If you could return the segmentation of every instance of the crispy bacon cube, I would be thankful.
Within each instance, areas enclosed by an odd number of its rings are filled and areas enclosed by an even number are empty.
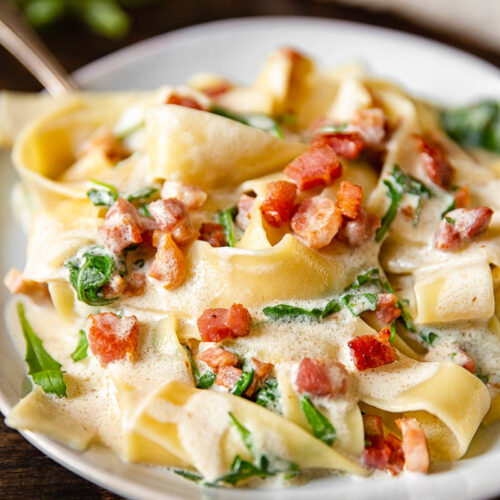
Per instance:
[[[404,467],[407,471],[426,473],[428,472],[430,460],[428,447],[425,434],[418,421],[414,418],[402,418],[394,420],[402,435],[402,452],[404,459]]]
[[[300,190],[306,190],[318,186],[328,186],[341,176],[342,172],[342,166],[335,152],[329,145],[322,141],[312,143],[306,151],[292,161],[285,169],[285,174],[295,182]]]
[[[146,277],[144,273],[140,272],[132,272],[126,277],[125,282],[125,287],[123,291],[123,295],[128,296],[139,296],[143,294],[146,286]]]
[[[111,206],[106,215],[104,224],[99,227],[98,232],[99,236],[107,247],[114,253],[119,254],[128,246],[141,243],[144,240],[142,234],[144,230],[141,222],[142,220],[136,208],[130,203],[122,198],[118,198],[118,200]]]
[[[447,160],[444,153],[441,148],[430,140],[419,135],[415,135],[417,142],[417,148],[420,152],[424,169],[427,175],[433,183],[444,189],[448,189],[451,185],[454,173],[454,168]]]
[[[48,287],[46,283],[41,283],[25,279],[22,272],[17,269],[13,268],[4,276],[4,283],[12,294],[22,294],[30,296],[36,300],[44,299],[49,297]]]
[[[274,364],[262,362],[255,358],[252,358],[252,361],[254,369],[254,376],[259,380],[264,380],[267,376],[271,374],[274,368]]]
[[[381,470],[385,470],[390,459],[391,453],[391,447],[383,440],[376,445],[366,447],[364,451],[363,450],[362,460],[365,466],[376,469]]]
[[[265,221],[270,225],[274,227],[278,227],[283,225],[290,221],[293,213],[295,200],[296,196],[297,188],[293,183],[285,181],[272,181],[267,184],[266,189],[266,197],[260,206],[260,210]]]
[[[388,341],[391,334],[389,327],[385,327],[378,335],[365,335],[357,337],[348,342],[348,345],[351,350],[351,354],[356,367],[360,372],[368,369],[375,368],[394,362],[397,357],[395,349]]]
[[[378,294],[377,307],[374,314],[378,321],[383,325],[387,325],[391,323],[398,318],[401,314],[401,309],[397,307],[398,298],[394,294],[388,293],[384,293],[382,294]]]
[[[139,325],[137,318],[134,316],[129,316],[121,318],[115,314],[110,312],[93,315],[89,315],[87,322],[87,335],[90,349],[103,367],[114,361],[126,358],[132,360],[137,350],[138,345]]]
[[[221,224],[213,223],[207,222],[209,223],[202,223],[200,230],[200,234],[199,239],[207,242],[213,247],[220,247],[227,246],[226,235],[225,237],[224,228]]]
[[[215,382],[218,385],[225,387],[230,390],[233,388],[240,378],[242,374],[242,370],[233,366],[221,366],[218,371]]]
[[[202,352],[198,357],[198,359],[204,362],[209,366],[216,372],[217,372],[219,368],[226,366],[237,366],[239,361],[237,354],[233,352],[223,349],[219,347],[212,347]]]
[[[171,234],[164,233],[156,230],[153,237],[153,243],[157,248],[155,256],[149,272],[149,276],[162,282],[165,289],[170,289],[178,287],[182,282],[184,278],[186,270],[185,257],[174,241]]]
[[[372,213],[366,213],[363,207],[360,207],[360,211],[358,217],[353,220],[345,221],[338,233],[338,239],[351,248],[357,248],[373,237],[377,228],[380,227],[380,219]]]
[[[197,319],[197,325],[203,342],[219,342],[228,337],[234,338],[248,335],[250,324],[250,316],[248,310],[240,304],[233,304],[229,309],[221,308],[208,309]]]
[[[455,207],[456,208],[468,208],[471,202],[468,186],[463,186],[454,193]]]
[[[180,226],[187,216],[188,216],[187,209],[183,202],[175,198],[169,198],[167,199],[161,199],[153,202],[148,205],[149,212],[156,222],[160,230],[166,232],[170,233]]]
[[[384,438],[384,434],[382,418],[376,415],[363,414],[363,422],[364,426],[365,438],[369,443],[370,446],[376,444]]]
[[[356,160],[365,146],[365,141],[359,132],[354,131],[352,132],[336,132],[320,134],[313,138],[313,142],[318,144],[325,143],[333,149],[337,155],[348,160]]]
[[[358,218],[360,214],[362,197],[363,192],[362,187],[354,184],[348,181],[341,181],[337,194],[337,204],[342,214],[342,216],[350,220],[354,220]]]
[[[341,212],[333,200],[329,198],[321,196],[308,198],[301,202],[297,210],[291,220],[291,227],[294,233],[298,236],[309,246],[315,249],[319,249],[329,245],[332,240],[340,229],[342,222],[342,217]]]
[[[348,384],[348,375],[346,369],[341,363],[311,358],[303,358],[299,365],[296,380],[296,385],[299,392],[303,392],[311,394],[315,396],[334,396],[347,393]]]
[[[185,185],[180,182],[174,181],[165,181],[161,190],[161,197],[164,199],[174,198],[180,201],[185,205],[187,209],[192,210],[200,208],[205,202],[207,198],[207,193],[197,186],[191,185]]]
[[[379,108],[368,108],[358,109],[354,114],[350,122],[350,127],[358,131],[369,146],[380,146],[385,138],[387,131],[387,119],[383,110]]]
[[[467,370],[473,374],[477,373],[476,372],[476,365],[474,359],[461,347],[457,345],[455,354],[453,357],[453,361]]]
[[[221,81],[213,85],[209,86],[202,89],[202,92],[211,99],[215,99],[231,90],[233,86],[230,82],[226,81]]]
[[[130,156],[131,152],[127,149],[119,139],[113,135],[111,131],[106,129],[100,129],[95,132],[83,146],[80,152],[80,156],[85,156],[93,151],[100,150],[105,157],[112,163],[114,164]]]
[[[251,212],[255,203],[255,197],[250,196],[246,194],[242,194],[239,199],[237,204],[238,212],[235,220],[236,224],[240,229],[244,230],[248,227],[250,220],[251,216]]]
[[[389,433],[385,438],[385,442],[391,450],[391,454],[387,466],[388,470],[394,475],[399,474],[403,470],[405,463],[405,458],[403,450],[403,444],[401,440],[397,438],[394,434]]]
[[[480,236],[487,231],[489,225],[494,211],[488,207],[479,207],[477,208],[462,208],[453,210],[447,213],[440,223],[435,235],[435,247],[441,250],[455,250],[459,248],[464,244]]]
[[[166,104],[172,104],[190,108],[198,110],[204,110],[201,104],[193,98],[187,96],[183,96],[173,93],[166,99]]]

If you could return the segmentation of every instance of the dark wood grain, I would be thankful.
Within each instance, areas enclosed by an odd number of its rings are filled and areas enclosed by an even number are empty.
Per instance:
[[[468,42],[424,29],[395,16],[384,13],[369,13],[353,8],[341,7],[330,3],[299,0],[240,1],[234,0],[182,0],[182,2],[172,1],[160,1],[156,4],[130,11],[134,24],[133,31],[125,39],[118,41],[107,40],[90,34],[77,23],[69,23],[51,28],[42,34],[45,41],[67,70],[72,71],[104,55],[137,41],[184,26],[225,18],[266,15],[295,15],[320,16],[354,21],[382,26],[414,33],[456,46],[479,56],[500,67],[500,53],[485,50]],[[21,437],[17,432],[9,429],[0,421],[0,499],[116,499],[119,498],[69,472],[42,454]],[[40,85],[4,50],[0,48],[0,89],[35,91],[40,89]]]

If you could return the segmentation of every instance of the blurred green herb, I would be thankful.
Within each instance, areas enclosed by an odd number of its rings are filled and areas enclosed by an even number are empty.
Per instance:
[[[37,29],[42,29],[70,18],[78,19],[86,25],[93,32],[104,37],[114,39],[121,38],[128,34],[131,24],[131,17],[125,12],[124,8],[140,7],[154,2],[157,0],[17,0],[17,4],[24,13],[29,22]]]

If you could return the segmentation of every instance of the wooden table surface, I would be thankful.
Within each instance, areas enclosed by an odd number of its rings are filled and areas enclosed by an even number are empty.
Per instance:
[[[107,40],[90,34],[77,24],[68,23],[54,27],[42,34],[45,41],[67,70],[72,71],[104,55],[137,41],[184,26],[226,18],[265,15],[302,15],[327,17],[361,22],[411,32],[456,46],[479,56],[500,67],[500,53],[482,49],[472,43],[444,34],[435,33],[394,16],[383,13],[368,13],[354,8],[342,7],[324,2],[317,2],[301,0],[270,0],[255,2],[232,0],[184,0],[180,2],[160,1],[156,4],[134,9],[131,13],[134,19],[133,30],[125,39],[118,41]],[[17,432],[7,428],[0,417],[0,499],[117,499],[118,497],[73,474],[46,457],[27,442]],[[40,89],[40,85],[4,50],[0,48],[0,89],[35,91]]]

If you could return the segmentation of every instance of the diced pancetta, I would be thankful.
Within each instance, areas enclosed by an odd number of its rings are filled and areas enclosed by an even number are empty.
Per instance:
[[[49,297],[49,294],[47,284],[25,279],[22,272],[17,269],[13,268],[4,276],[4,283],[12,294],[20,294],[27,295],[36,300],[41,300]]]
[[[239,361],[238,357],[235,353],[219,347],[212,347],[202,352],[198,357],[199,360],[204,362],[216,372],[218,371],[218,369],[224,366],[237,366]]]
[[[125,286],[123,291],[123,295],[128,296],[139,296],[143,294],[146,286],[146,277],[144,273],[140,272],[131,272],[125,279]]]
[[[487,231],[490,222],[494,211],[488,207],[479,207],[477,208],[462,208],[453,210],[447,213],[440,223],[435,235],[435,247],[441,250],[454,250],[459,248],[464,244],[480,236]]]
[[[255,375],[253,376],[259,380],[264,380],[267,376],[271,374],[274,368],[274,364],[262,362],[255,358],[252,358],[253,368],[254,366]]]
[[[227,246],[226,236],[225,235],[224,228],[221,224],[213,223],[207,222],[209,223],[202,223],[200,230],[200,234],[199,239],[207,242],[213,247],[220,247]]]
[[[185,185],[180,182],[174,181],[165,181],[161,190],[161,197],[164,199],[174,198],[180,201],[185,205],[187,209],[192,210],[199,209],[205,202],[207,198],[207,193],[197,186],[189,185]]]
[[[387,122],[385,114],[381,108],[364,108],[356,111],[351,120],[348,128],[358,131],[362,135],[365,142],[371,146],[376,145],[380,145],[383,141],[386,135],[386,128]]]
[[[406,471],[424,473],[428,472],[430,460],[427,442],[425,434],[418,421],[414,418],[402,418],[394,420],[402,435],[402,451],[404,459],[404,467]]]
[[[255,203],[255,197],[250,196],[246,194],[242,194],[239,199],[237,204],[238,212],[235,220],[236,224],[240,229],[244,230],[248,227],[250,220],[251,216],[251,212]]]
[[[348,181],[341,181],[337,194],[337,205],[341,212],[343,217],[350,220],[354,220],[358,218],[360,214],[363,190],[361,186],[356,185]]]
[[[248,335],[250,324],[250,316],[248,310],[240,304],[233,304],[229,309],[217,308],[205,310],[202,315],[198,318],[197,323],[198,329],[200,333],[202,341],[207,342],[219,342],[228,337],[233,338]]]
[[[149,276],[162,282],[166,289],[176,288],[181,284],[184,278],[186,270],[185,257],[174,241],[171,234],[155,231],[153,238],[153,243],[157,248],[155,256],[149,272]]]
[[[143,238],[142,234],[144,230],[142,223],[142,219],[134,205],[122,198],[118,198],[118,200],[111,206],[106,215],[104,224],[99,227],[98,232],[100,238],[109,249],[116,254],[120,253],[129,246],[143,242]]]
[[[215,382],[218,385],[225,387],[230,390],[233,388],[240,378],[242,374],[242,370],[233,366],[221,366],[218,371]]]
[[[474,360],[461,346],[457,346],[455,350],[456,351],[453,356],[453,361],[467,370],[472,373],[476,375],[476,365]]]
[[[304,358],[300,363],[298,369],[297,376],[295,381],[298,391],[302,393],[308,393],[315,396],[333,396],[342,395],[347,392],[348,384],[348,374],[343,364],[334,361],[311,358]]]
[[[136,316],[126,316],[122,318],[111,312],[107,312],[89,316],[87,322],[87,336],[90,349],[99,361],[101,365],[105,366],[114,361],[126,358],[132,360],[137,350],[139,331],[139,324]]]
[[[285,174],[295,182],[300,190],[306,190],[318,186],[328,186],[341,176],[342,172],[342,166],[334,150],[324,141],[316,141],[310,145],[306,151],[292,161],[285,169]]]
[[[374,313],[375,316],[380,323],[385,326],[391,323],[398,318],[401,314],[401,309],[397,307],[398,298],[394,294],[390,293],[381,293],[383,294],[378,294],[377,307]]]
[[[340,229],[342,222],[342,217],[341,212],[333,200],[329,198],[321,196],[308,198],[301,202],[291,220],[291,228],[295,234],[309,246],[315,249],[319,249],[328,245],[332,240]]]
[[[114,136],[110,130],[104,129],[100,129],[87,140],[80,151],[81,156],[87,155],[93,151],[98,150],[102,151],[102,153],[110,162],[114,164],[130,156],[131,152],[124,146],[120,139]]]
[[[357,337],[348,342],[348,343],[355,366],[360,371],[379,367],[394,362],[397,357],[394,347],[390,344],[388,340],[391,334],[390,328],[386,327],[377,335],[365,335]]]
[[[290,221],[294,210],[295,201],[297,189],[296,185],[290,182],[284,181],[272,181],[267,184],[266,189],[266,197],[260,206],[260,210],[265,221],[270,225],[274,227],[278,227],[283,225]]]
[[[359,132],[354,131],[352,132],[341,132],[323,133],[314,137],[312,142],[320,144],[325,143],[332,148],[337,155],[348,160],[355,160],[359,156],[365,145],[365,141]]]
[[[455,204],[455,208],[465,208],[469,207],[471,201],[468,186],[464,186],[455,191],[454,196]]]
[[[373,237],[377,228],[380,226],[380,219],[372,213],[366,213],[363,207],[361,207],[360,212],[357,218],[353,220],[345,221],[344,222],[337,235],[338,239],[351,248],[355,248],[360,246]]]
[[[190,108],[198,110],[202,110],[204,109],[202,105],[192,97],[184,96],[174,93],[173,93],[166,99],[166,104],[172,104]]]
[[[435,184],[444,189],[448,189],[451,185],[454,173],[454,168],[447,160],[443,151],[439,146],[428,139],[416,134],[417,146],[422,158],[422,163],[425,171],[430,180]]]

